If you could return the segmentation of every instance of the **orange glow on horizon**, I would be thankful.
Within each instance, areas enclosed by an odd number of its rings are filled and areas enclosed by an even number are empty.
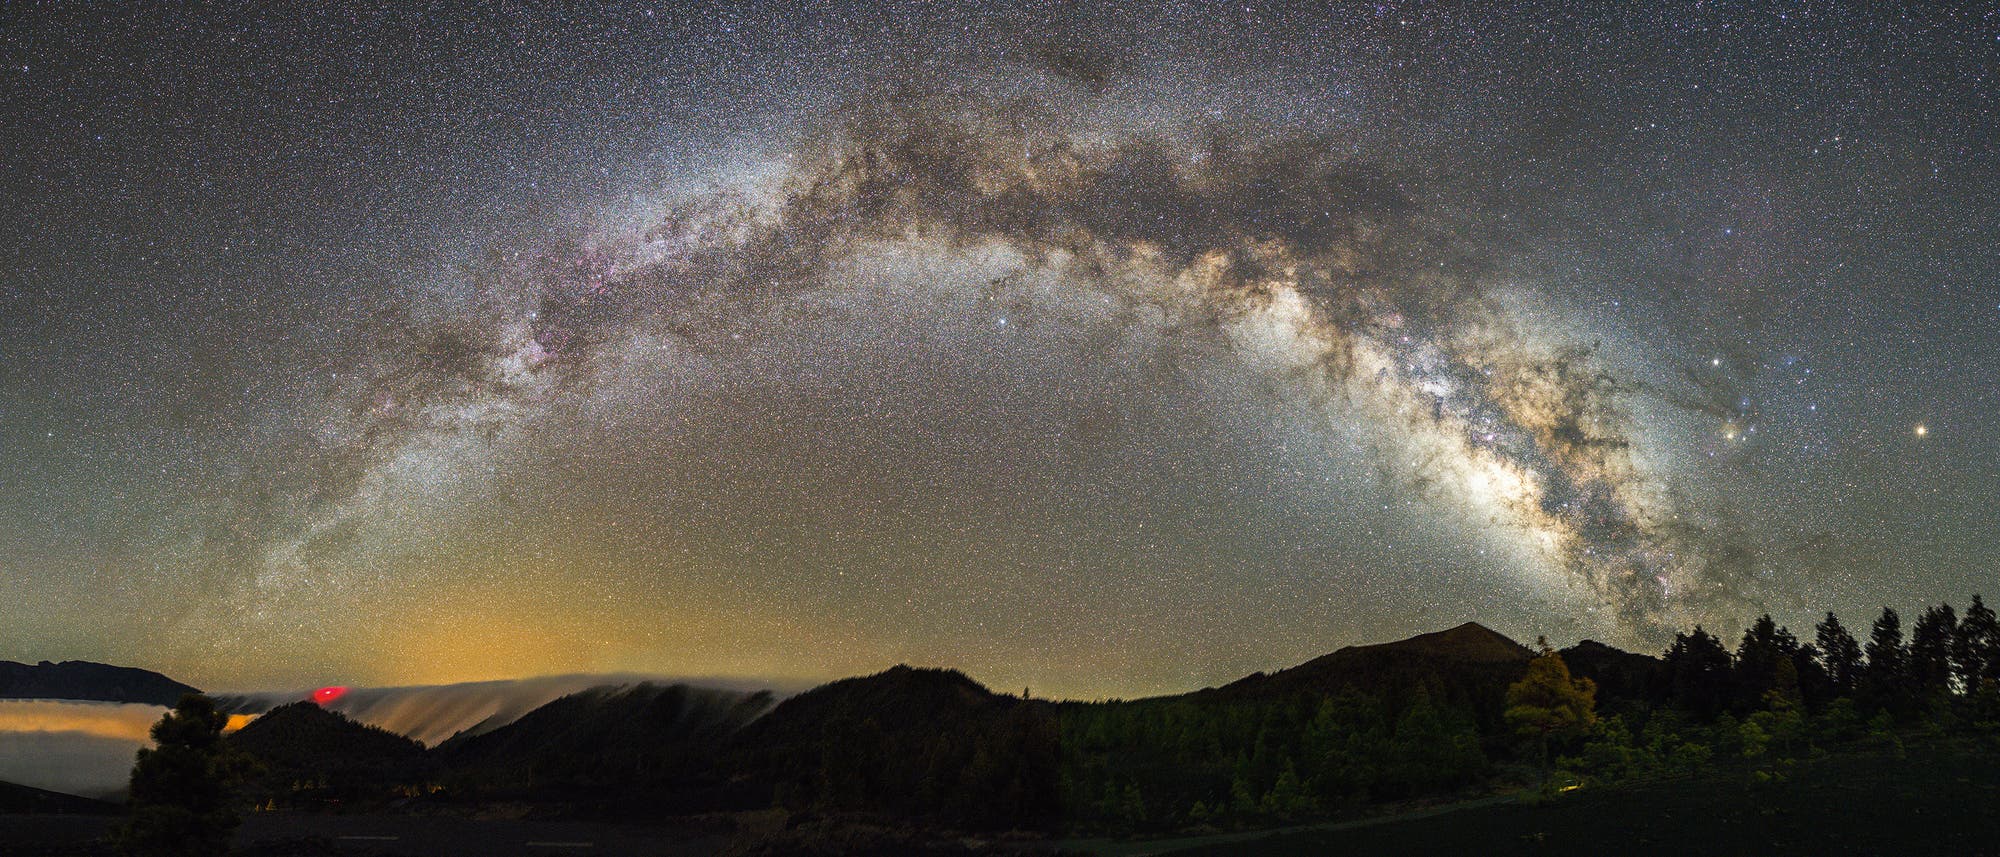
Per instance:
[[[95,737],[150,744],[150,727],[168,710],[162,706],[42,700],[9,701],[0,706],[0,732],[55,732],[78,733]]]

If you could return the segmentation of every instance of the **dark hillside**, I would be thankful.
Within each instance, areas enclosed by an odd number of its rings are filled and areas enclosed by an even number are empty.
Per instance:
[[[1520,677],[1533,652],[1526,647],[1479,624],[1469,622],[1451,629],[1383,644],[1345,647],[1300,665],[1271,674],[1257,673],[1213,690],[1195,692],[1191,697],[1211,697],[1222,700],[1283,699],[1304,695],[1333,697],[1349,691],[1365,694],[1386,704],[1390,715],[1399,715],[1420,691],[1434,704],[1471,712],[1483,733],[1497,727],[1507,685]]]
[[[1663,702],[1667,694],[1669,678],[1665,663],[1657,658],[1642,654],[1628,652],[1591,640],[1586,640],[1559,652],[1574,676],[1590,679],[1596,684],[1599,710],[1607,712],[1649,708]]]
[[[118,806],[111,803],[9,782],[0,782],[0,814],[105,815],[119,812]]]
[[[32,665],[0,660],[0,699],[60,699],[150,704],[172,706],[186,693],[199,693],[197,689],[151,671],[84,661],[42,662]]]
[[[716,756],[729,737],[771,708],[773,697],[768,691],[749,693],[676,684],[640,683],[596,688],[556,699],[493,731],[455,737],[438,746],[437,755],[454,770],[457,785],[486,793],[566,794],[597,801],[604,795],[643,790],[659,808],[701,808],[721,785]]]
[[[975,827],[1035,827],[1052,825],[1056,818],[1056,725],[1053,705],[994,694],[958,671],[896,667],[877,675],[837,681],[789,699],[735,736],[729,765],[736,774],[769,788],[773,802],[796,809],[890,814]]]
[[[382,795],[399,787],[415,787],[432,774],[432,768],[425,747],[405,737],[359,723],[307,700],[280,707],[257,717],[227,739],[232,747],[256,759],[261,765],[252,788],[259,796],[284,802],[303,803]]]

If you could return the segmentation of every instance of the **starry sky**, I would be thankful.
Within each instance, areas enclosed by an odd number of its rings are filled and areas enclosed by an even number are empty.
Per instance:
[[[1247,4],[492,4],[8,5],[0,31],[0,657],[132,663],[210,688],[448,682],[584,671],[817,680],[909,663],[955,666],[995,686],[1085,698],[1180,691],[1298,662],[1339,647],[1479,621],[1518,638],[1597,639],[1648,650],[1694,622],[1730,633],[1766,610],[1788,624],[2000,592],[2000,13],[1813,4]]]

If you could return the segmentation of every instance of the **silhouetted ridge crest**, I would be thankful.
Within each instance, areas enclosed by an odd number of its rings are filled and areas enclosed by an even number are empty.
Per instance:
[[[1380,699],[1390,713],[1397,716],[1419,699],[1469,712],[1482,734],[1497,734],[1501,727],[1506,686],[1520,678],[1534,653],[1510,638],[1470,621],[1454,628],[1387,643],[1345,647],[1300,665],[1270,674],[1257,673],[1219,688],[1187,695],[1196,699],[1265,701],[1356,692]]]
[[[1501,634],[1475,622],[1467,622],[1450,629],[1418,635],[1400,641],[1348,648],[1340,651],[1367,651],[1404,652],[1442,659],[1479,663],[1524,661],[1535,655],[1531,649]]]
[[[357,722],[308,700],[273,708],[226,738],[231,747],[259,762],[248,790],[258,802],[270,801],[288,806],[331,808],[357,800],[376,800],[392,789],[410,787],[426,781],[435,770],[428,751],[416,741],[382,729]]]
[[[475,763],[486,758],[510,757],[519,754],[546,755],[559,751],[592,753],[612,751],[617,742],[631,742],[640,748],[689,741],[720,741],[769,709],[775,698],[770,691],[746,692],[693,686],[681,683],[640,682],[631,684],[599,686],[556,698],[502,727],[476,734],[462,733],[440,744],[437,750],[455,761]]]
[[[957,670],[897,666],[881,673],[832,682],[788,699],[734,737],[728,764],[743,781],[758,784],[771,802],[788,808],[879,813],[979,827],[1048,826],[1059,816],[1057,730],[1054,704],[996,694]]]
[[[1625,651],[1594,640],[1585,640],[1559,652],[1574,677],[1590,679],[1597,685],[1599,708],[1606,711],[1637,706],[1644,707],[1664,703],[1669,689],[1670,678],[1667,664],[1658,657]]]
[[[795,717],[800,712],[829,707],[881,704],[906,708],[911,705],[967,706],[972,707],[1009,703],[1019,700],[995,694],[959,670],[898,665],[877,674],[838,680],[808,691],[783,702],[773,712],[773,716]],[[894,716],[894,708],[879,713],[886,716]]]
[[[152,671],[85,661],[41,662],[32,665],[9,661],[0,661],[0,699],[60,699],[150,704],[172,706],[184,695],[200,690]]]
[[[307,700],[276,708],[254,719],[229,737],[230,744],[276,768],[348,768],[372,764],[410,764],[425,756],[425,748],[413,740],[379,728],[362,724]]]
[[[618,817],[651,817],[663,812],[696,812],[739,807],[743,802],[717,759],[731,736],[772,708],[775,697],[770,691],[750,692],[673,683],[640,683],[595,687],[552,700],[504,726],[478,734],[462,733],[438,745],[434,754],[447,766],[457,787],[477,793],[553,799],[568,804],[579,814]]]
[[[1468,622],[1453,628],[1386,643],[1348,646],[1300,665],[1273,673],[1256,673],[1224,686],[1219,691],[1231,695],[1285,693],[1306,690],[1328,692],[1351,686],[1370,690],[1387,671],[1412,679],[1431,676],[1447,679],[1468,671],[1513,676],[1534,654],[1527,647],[1477,623]]]

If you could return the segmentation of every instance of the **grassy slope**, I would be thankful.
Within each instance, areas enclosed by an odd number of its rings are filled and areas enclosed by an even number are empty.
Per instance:
[[[1886,752],[1850,752],[1800,764],[1784,782],[1756,784],[1739,772],[1625,787],[1580,790],[1544,805],[1503,804],[1476,807],[1431,817],[1335,830],[1314,830],[1171,852],[1186,855],[1369,855],[1444,854],[1522,855],[1781,854],[2000,854],[2000,749],[1941,746],[1912,747],[1901,760]]]

